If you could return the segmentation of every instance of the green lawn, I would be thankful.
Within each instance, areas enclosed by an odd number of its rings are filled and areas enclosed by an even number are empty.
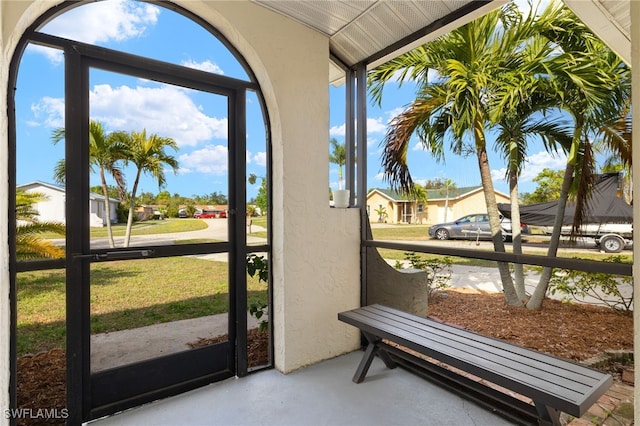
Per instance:
[[[158,258],[93,264],[91,272],[91,328],[93,333],[106,332],[226,312],[228,308],[227,263],[199,259],[192,257]],[[53,270],[22,273],[18,274],[18,354],[32,353],[57,347],[65,347],[65,270]],[[197,219],[168,219],[135,223],[133,232],[138,235],[190,231],[207,228],[205,221]],[[428,241],[428,225],[403,225],[395,227],[373,228],[374,239],[405,241]],[[249,277],[249,301],[257,299],[266,301],[267,285]],[[562,250],[559,256],[598,260],[610,255],[600,253],[595,250],[587,252]],[[451,257],[452,263],[481,266],[495,266],[495,262]],[[391,260],[405,260],[405,253],[401,250],[380,249],[381,256]],[[255,226],[267,227],[267,217],[252,218]],[[106,236],[106,229],[91,229],[92,237]],[[632,262],[632,255],[626,251],[620,255],[623,262]],[[115,235],[124,235],[125,225],[114,226]],[[438,258],[442,256],[420,254],[421,258]],[[525,248],[525,253],[540,254],[544,253]],[[266,232],[260,231],[251,234],[266,237]],[[180,242],[205,242],[193,240]]]
[[[403,241],[429,241],[428,230],[429,226],[425,225],[398,225],[397,227],[373,228],[372,231],[374,239],[382,240]],[[577,258],[589,260],[601,260],[612,255],[608,253],[601,253],[595,249],[587,251],[576,251],[565,248],[558,253],[558,257]],[[540,255],[544,256],[546,252],[539,249],[548,247],[546,242],[539,242],[540,239],[535,236],[527,237],[528,242],[535,243],[539,247],[523,247],[524,254]],[[481,266],[495,266],[495,262],[480,260],[455,257],[451,257],[453,263],[458,264]],[[403,260],[405,257],[403,251],[387,249],[378,249],[384,259],[399,260]],[[632,254],[627,250],[619,254],[623,262],[631,263],[633,258]],[[420,257],[429,258],[439,258],[439,256],[425,254]],[[492,250],[490,247],[485,250]]]
[[[204,220],[198,219],[182,218],[184,219],[171,218],[163,220],[152,220],[136,222],[132,225],[132,235],[146,235],[193,231],[205,229],[208,227]],[[126,224],[118,224],[112,226],[113,236],[124,236],[126,231]],[[107,236],[107,227],[101,228],[91,228],[90,235],[93,238]]]
[[[93,264],[91,272],[91,325],[92,333],[108,332],[166,322],[222,313],[228,311],[227,263],[199,259],[191,257],[175,257],[112,262]],[[65,274],[63,270],[18,273],[17,285],[18,289],[18,336],[17,345],[19,354],[31,353],[65,346]],[[266,302],[267,286],[248,276],[249,300],[259,299]]]

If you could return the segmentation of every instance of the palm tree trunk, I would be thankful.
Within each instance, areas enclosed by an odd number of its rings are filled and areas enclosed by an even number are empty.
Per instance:
[[[483,130],[476,126],[475,132],[478,162],[480,173],[491,229],[493,245],[496,252],[503,253],[505,252],[504,242],[502,240],[502,232],[499,219],[499,211],[498,211],[488,158],[485,146],[484,135]],[[510,306],[523,306],[515,290],[508,263],[502,262],[497,263],[501,279],[506,304]]]
[[[137,188],[142,170],[138,169],[135,180],[132,190],[130,200],[128,216],[127,224],[124,243],[124,247],[129,247],[130,240],[133,220],[133,216],[135,208],[135,203]]]
[[[566,166],[561,191],[560,198],[558,202],[558,210],[556,216],[547,254],[547,257],[556,257],[559,245],[560,235],[570,188],[573,178],[575,168],[569,161]],[[543,301],[546,295],[553,268],[544,267],[538,283],[533,293],[526,306],[529,309],[541,309]]]
[[[115,248],[115,243],[113,237],[111,222],[110,205],[110,201],[108,193],[108,189],[105,177],[104,170],[101,166],[100,168],[100,175],[102,186],[103,195],[105,198],[105,214],[107,229],[109,244],[110,248]]]
[[[518,255],[522,254],[522,239],[520,223],[521,222],[520,215],[518,195],[518,176],[515,170],[509,173],[510,196],[511,208],[512,238],[513,253]],[[523,305],[526,303],[527,299],[524,280],[524,268],[522,264],[514,263],[514,282],[516,294]]]

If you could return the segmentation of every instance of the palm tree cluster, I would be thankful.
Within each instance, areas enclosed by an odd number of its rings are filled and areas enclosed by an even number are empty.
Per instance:
[[[121,204],[129,203],[128,219],[124,242],[124,247],[129,247],[134,212],[136,204],[136,195],[140,178],[143,173],[148,173],[157,180],[160,189],[166,185],[165,166],[171,167],[175,173],[178,168],[178,162],[176,158],[166,152],[167,147],[177,151],[178,146],[174,139],[160,136],[156,134],[147,135],[146,129],[140,132],[134,131],[129,132],[121,131],[107,133],[102,123],[91,119],[89,127],[89,166],[92,173],[97,166],[105,201],[109,199],[109,189],[106,179],[107,174],[111,175],[116,183]],[[127,192],[126,182],[123,167],[133,164],[137,170],[131,192]],[[65,160],[61,159],[54,170],[54,178],[57,182],[65,184]],[[105,212],[110,248],[115,247],[111,225],[110,209],[106,207]],[[52,135],[54,145],[65,138],[65,128],[55,129]]]
[[[513,223],[520,223],[518,203],[518,179],[527,159],[528,144],[534,137],[542,140],[550,156],[562,151],[567,154],[559,212],[547,255],[556,256],[564,208],[570,195],[575,196],[578,208],[585,205],[594,176],[594,142],[600,140],[628,166],[631,161],[630,131],[625,134],[616,131],[622,123],[628,123],[630,106],[630,69],[584,26],[572,12],[561,4],[552,2],[540,13],[534,7],[524,16],[515,4],[511,3],[377,68],[369,74],[369,91],[375,101],[381,102],[384,85],[391,80],[401,83],[409,80],[417,82],[416,99],[400,114],[393,119],[383,142],[382,165],[387,179],[393,187],[410,192],[414,186],[407,163],[408,146],[415,135],[438,162],[444,160],[445,141],[449,141],[451,152],[460,155],[475,154],[489,214],[495,252],[505,252],[489,162],[487,134],[493,130],[496,135],[495,148],[505,159],[510,190]],[[515,306],[540,307],[547,290],[551,269],[546,268],[531,298],[526,294],[521,266],[515,269],[515,283],[507,263],[498,263],[506,304]],[[521,253],[519,226],[513,229],[514,253]],[[577,208],[574,224],[576,230],[582,220],[581,209]],[[429,80],[429,72],[437,76]]]

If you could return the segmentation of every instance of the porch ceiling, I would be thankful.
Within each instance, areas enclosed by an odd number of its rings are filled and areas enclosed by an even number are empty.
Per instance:
[[[250,0],[253,2],[317,30],[329,37],[331,53],[346,66],[351,67],[359,63],[366,63],[370,69],[443,34],[507,2],[507,0],[308,0]],[[630,65],[630,27],[629,0],[563,0],[567,5],[597,34]],[[332,61],[330,65],[330,81],[335,82],[343,78],[344,74],[339,64]]]
[[[439,36],[505,3],[506,0],[357,0],[251,0],[253,2],[308,26],[326,35],[330,40],[330,52],[346,66],[350,67],[363,62],[371,68]],[[333,63],[331,70],[331,82],[345,76],[338,64]]]
[[[580,0],[564,0],[565,4],[596,34],[629,65],[631,64],[631,33],[630,0],[592,0],[588,1]]]

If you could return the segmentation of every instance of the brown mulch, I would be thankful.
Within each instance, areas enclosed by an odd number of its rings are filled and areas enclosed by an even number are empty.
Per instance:
[[[581,304],[568,304],[557,300],[545,299],[542,310],[530,310],[505,306],[503,294],[448,290],[435,297],[429,304],[429,315],[437,319],[463,327],[482,334],[506,340],[521,346],[537,350],[575,361],[583,361],[601,354],[608,350],[633,349],[633,319],[631,315],[624,315],[607,308]]]
[[[247,352],[248,366],[250,368],[268,365],[269,363],[269,351],[268,353],[269,336],[269,332],[261,332],[256,329],[248,330]],[[225,334],[220,336],[209,339],[200,338],[198,341],[188,344],[192,348],[196,348],[228,340],[228,335]]]
[[[535,311],[506,307],[502,294],[494,294],[449,290],[434,298],[429,305],[429,314],[436,319],[463,327],[483,334],[510,341],[519,345],[577,361],[582,361],[600,355],[609,350],[633,349],[633,317],[616,313],[610,309],[585,305],[567,304],[552,300],[545,300],[542,310]],[[22,408],[56,408],[61,409],[65,407],[65,353],[58,348],[32,356],[23,356],[18,359],[18,406]],[[249,368],[268,364],[268,334],[250,330],[248,344]],[[224,340],[225,335],[215,339],[192,342],[191,346],[196,347]],[[19,421],[18,425],[56,424],[40,419],[36,421]]]

